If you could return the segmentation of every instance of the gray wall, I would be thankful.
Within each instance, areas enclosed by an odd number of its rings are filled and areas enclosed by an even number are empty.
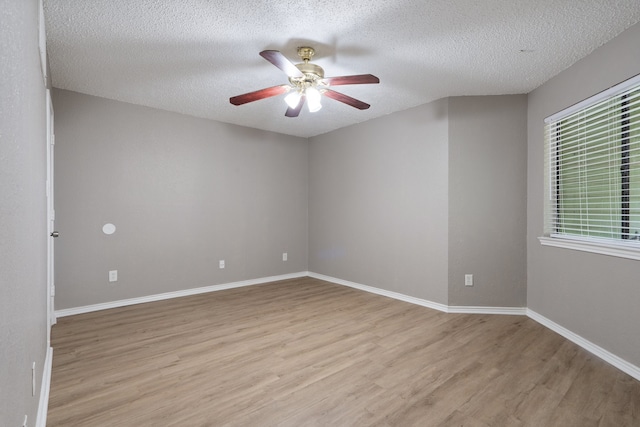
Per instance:
[[[526,231],[527,95],[506,96],[450,97],[449,107],[449,305],[472,306],[526,307]],[[464,287],[464,274],[473,274],[474,287]]]
[[[445,304],[454,305],[521,307],[526,306],[526,95],[449,98],[310,139],[309,271]],[[464,273],[474,274],[474,287],[464,287]]]
[[[35,422],[47,343],[46,296],[46,199],[45,192],[46,170],[46,119],[45,88],[41,73],[38,45],[38,2],[34,1],[0,1],[0,222],[2,229],[0,240],[0,424],[4,426],[21,426],[26,413],[30,426]],[[32,397],[31,367],[36,361],[36,396]]]
[[[543,119],[548,116],[609,87],[640,73],[640,24],[636,24],[609,43],[601,47],[530,94],[528,104],[528,225],[527,229],[528,253],[527,301],[529,308],[637,366],[640,366],[640,308],[640,262],[564,249],[541,246],[537,238],[544,232]]]
[[[448,101],[445,99],[310,139],[309,271],[446,304],[447,298],[448,144]]]
[[[55,90],[53,96],[56,119],[56,201],[57,227],[62,235],[56,240],[56,309],[68,308],[307,270],[308,147],[307,140],[210,121],[62,90]],[[104,223],[113,223],[117,229],[113,235],[102,234]],[[118,282],[108,283],[108,270],[118,270]],[[226,269],[218,269],[219,259],[225,259]],[[288,252],[288,261],[282,262],[282,252]]]

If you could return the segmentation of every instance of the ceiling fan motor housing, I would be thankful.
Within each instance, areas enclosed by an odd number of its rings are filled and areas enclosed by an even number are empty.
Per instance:
[[[293,86],[299,89],[303,89],[307,87],[314,87],[319,85],[323,85],[322,79],[324,79],[324,70],[319,66],[312,64],[308,62],[296,64],[294,65],[305,75],[302,77],[290,77],[289,80]]]
[[[304,75],[310,74],[318,78],[324,78],[324,71],[320,66],[307,62],[302,63],[296,64],[296,66]]]
[[[310,59],[315,55],[314,49],[310,47],[298,47],[298,56],[305,61],[294,65],[304,74],[304,77],[290,77],[289,79],[292,84],[298,88],[302,88],[310,86],[316,86],[324,77],[324,72],[323,68],[317,65],[310,63]]]

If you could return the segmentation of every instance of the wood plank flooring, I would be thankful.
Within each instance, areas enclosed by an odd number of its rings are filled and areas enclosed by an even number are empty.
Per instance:
[[[54,356],[47,426],[465,426],[469,427],[508,426],[580,426],[640,426],[640,383],[560,336],[524,316],[448,314],[310,278],[302,278],[61,318],[52,330]]]

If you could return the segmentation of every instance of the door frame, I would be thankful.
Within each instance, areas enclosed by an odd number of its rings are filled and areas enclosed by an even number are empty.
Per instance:
[[[47,205],[47,309],[47,340],[50,347],[51,326],[56,323],[54,299],[55,297],[54,238],[52,234],[55,230],[54,188],[54,148],[55,144],[54,121],[54,115],[50,89],[46,89],[46,134],[47,172],[46,183]]]

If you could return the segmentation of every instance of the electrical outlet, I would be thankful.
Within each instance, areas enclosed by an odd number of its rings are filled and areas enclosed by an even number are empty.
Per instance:
[[[219,260],[219,267],[220,269],[224,269],[225,267],[225,261],[223,260]]]
[[[283,261],[287,261],[288,259],[288,255],[285,251],[282,255],[282,259]]]
[[[465,274],[465,286],[466,286],[470,287],[473,286],[473,275],[471,274]]]
[[[118,271],[116,270],[112,270],[110,271],[109,272],[109,282],[116,282],[118,279]]]

